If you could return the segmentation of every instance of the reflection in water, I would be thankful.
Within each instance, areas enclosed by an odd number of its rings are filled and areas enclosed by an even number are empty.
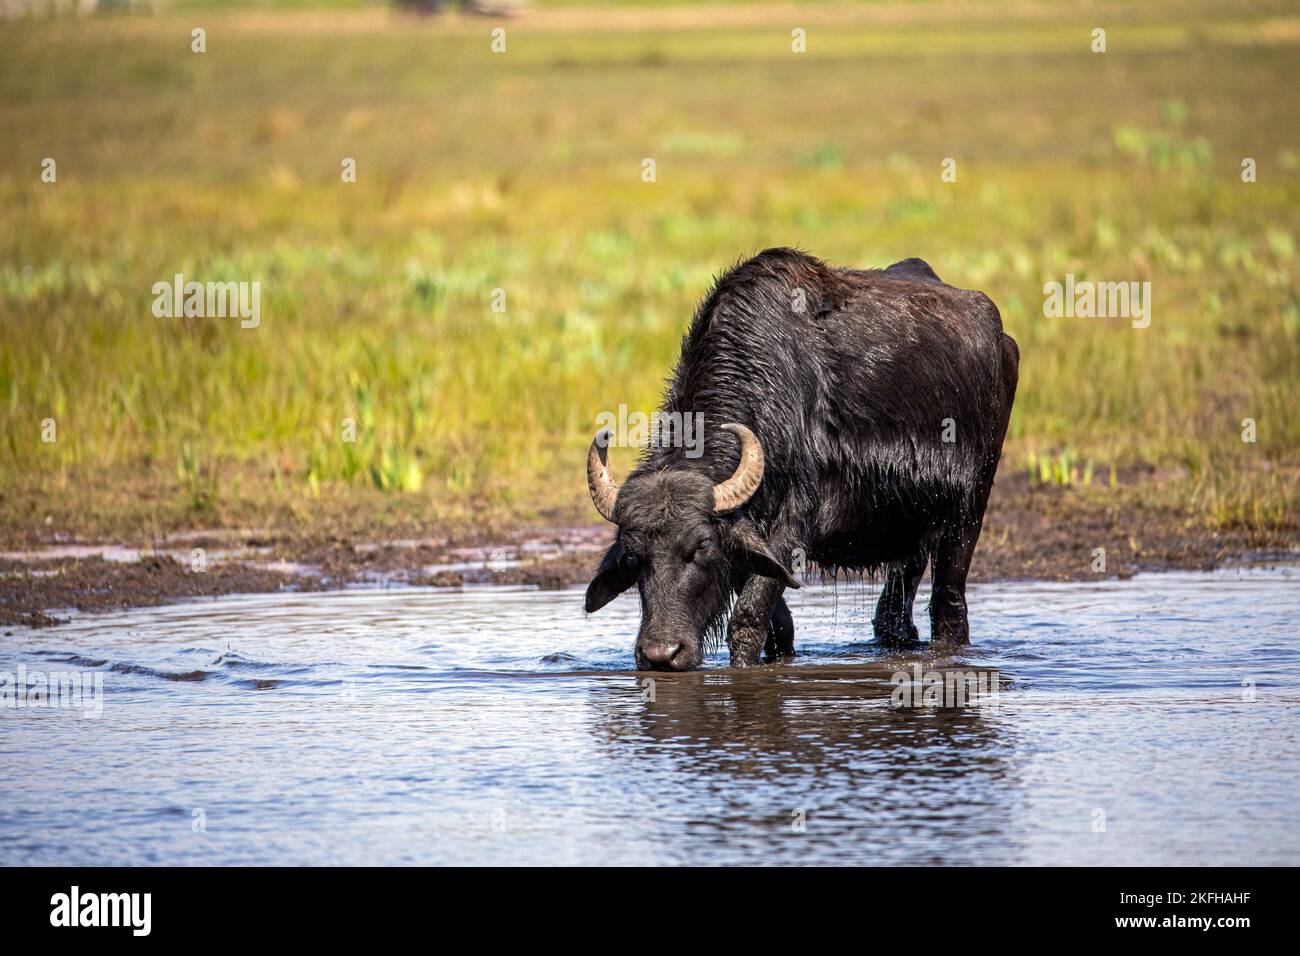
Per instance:
[[[642,811],[660,822],[669,819],[691,830],[694,841],[724,847],[728,855],[757,860],[783,859],[865,864],[876,860],[963,863],[1007,862],[1014,849],[993,839],[1005,833],[1017,783],[1009,762],[1011,726],[988,718],[980,707],[898,709],[891,704],[893,666],[842,666],[709,674],[654,675],[652,701],[643,675],[631,689],[606,684],[591,690],[602,745],[616,774],[646,784],[640,791],[652,795]],[[715,811],[697,816],[700,805]]]
[[[26,691],[60,671],[93,680],[99,714],[42,706],[0,708],[0,735],[6,770],[0,824],[7,863],[233,863],[947,863],[1220,864],[1241,862],[1295,863],[1300,847],[1291,791],[1300,768],[1300,651],[1296,643],[1297,573],[1284,569],[1156,576],[1092,584],[1012,583],[971,588],[975,644],[959,659],[883,655],[867,640],[872,593],[811,587],[792,596],[801,652],[795,663],[734,672],[716,650],[703,673],[647,675],[628,672],[637,602],[620,598],[596,620],[581,616],[581,591],[403,589],[247,596],[88,617],[44,631],[13,630],[0,639],[0,680]],[[972,708],[896,708],[894,674],[998,674],[997,691]]]

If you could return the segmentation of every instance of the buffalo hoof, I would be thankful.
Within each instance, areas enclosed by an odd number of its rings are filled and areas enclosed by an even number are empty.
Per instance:
[[[792,648],[788,649],[779,649],[773,640],[769,638],[763,652],[763,660],[767,663],[772,663],[792,660],[795,656],[795,652]]]
[[[910,621],[885,621],[875,620],[873,624],[873,629],[876,639],[881,645],[889,647],[910,647],[920,644],[919,633],[914,623]]]

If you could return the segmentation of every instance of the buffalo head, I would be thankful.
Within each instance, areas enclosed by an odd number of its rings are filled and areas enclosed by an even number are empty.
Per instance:
[[[774,578],[791,588],[801,586],[771,550],[757,525],[736,513],[756,491],[763,477],[764,455],[759,441],[750,429],[738,424],[721,425],[740,439],[740,461],[731,477],[717,484],[698,471],[666,469],[635,474],[620,488],[613,480],[607,464],[608,430],[598,434],[590,447],[587,467],[589,487],[594,504],[603,517],[619,526],[616,540],[604,556],[586,592],[585,611],[592,613],[635,584],[641,597],[642,619],[636,645],[636,661],[639,669],[689,670],[702,664],[705,635],[722,627],[733,593],[751,573]]]

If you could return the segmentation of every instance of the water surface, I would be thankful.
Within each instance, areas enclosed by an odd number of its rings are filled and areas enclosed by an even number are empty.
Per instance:
[[[628,670],[638,604],[627,596],[585,619],[579,591],[399,589],[243,596],[79,618],[52,630],[9,630],[0,641],[0,672],[30,684],[57,670],[103,679],[102,713],[83,717],[69,707],[0,707],[0,862],[7,864],[436,864],[440,863],[1275,864],[1300,862],[1294,782],[1300,778],[1300,572],[1281,568],[1140,577],[1092,584],[1012,583],[971,587],[973,647],[958,659],[880,652],[868,639],[875,588],[855,582],[790,594],[801,656],[793,664],[732,672],[716,650],[706,672],[648,677]],[[964,707],[895,708],[893,674],[913,666],[996,672],[996,694]]]

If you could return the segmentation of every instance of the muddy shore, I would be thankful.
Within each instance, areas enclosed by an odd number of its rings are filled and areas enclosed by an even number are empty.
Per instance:
[[[470,527],[380,541],[366,540],[363,531],[333,527],[261,531],[215,529],[178,531],[146,543],[89,542],[61,539],[34,543],[24,535],[22,548],[0,547],[0,625],[39,627],[60,623],[71,610],[90,612],[238,593],[333,589],[356,586],[419,585],[454,587],[481,583],[534,585],[548,590],[586,583],[613,531],[609,525],[565,522],[507,529]],[[969,579],[979,582],[1016,579],[1077,580],[1129,576],[1140,571],[1212,569],[1224,565],[1300,558],[1300,534],[1293,521],[1266,530],[1209,527],[1161,499],[1157,481],[1149,478],[1140,489],[1076,489],[1032,486],[1021,476],[1009,476],[996,484]],[[1099,570],[1098,549],[1104,549],[1104,570]]]

